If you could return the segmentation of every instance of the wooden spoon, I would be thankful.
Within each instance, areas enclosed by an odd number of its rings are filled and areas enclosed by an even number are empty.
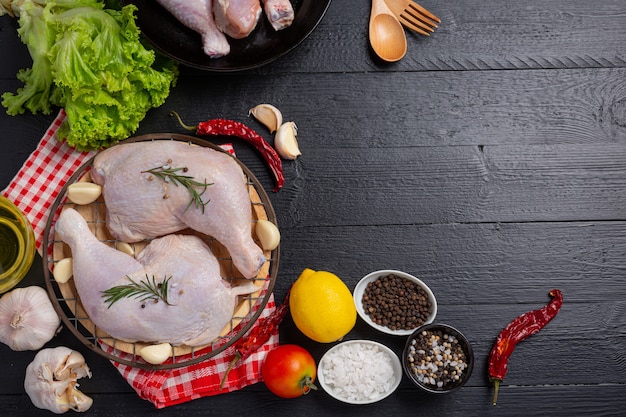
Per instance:
[[[405,56],[407,49],[407,41],[404,30],[401,24],[391,11],[383,0],[372,0],[372,5],[369,26],[369,35],[370,43],[375,53],[383,60],[387,62],[395,62],[401,59]]]

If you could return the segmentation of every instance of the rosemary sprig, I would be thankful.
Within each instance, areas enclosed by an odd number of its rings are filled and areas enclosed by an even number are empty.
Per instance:
[[[154,274],[151,279],[146,273],[146,280],[140,280],[139,284],[127,275],[126,277],[130,282],[130,284],[115,286],[101,292],[105,298],[105,303],[108,303],[108,309],[116,302],[124,298],[139,298],[141,302],[148,300],[153,300],[157,303],[160,299],[168,305],[172,305],[168,301],[168,287],[169,281],[172,277],[166,277],[162,282],[157,283]]]
[[[211,200],[203,201],[202,197],[208,186],[214,183],[201,182],[197,181],[191,176],[178,174],[181,172],[187,172],[189,168],[185,167],[172,168],[168,163],[166,165],[150,169],[142,172],[152,174],[166,182],[170,182],[177,186],[181,185],[188,189],[192,197],[189,203],[185,209],[185,211],[193,204],[197,208],[201,208],[203,214],[204,212],[204,207]],[[201,192],[197,191],[201,188]]]

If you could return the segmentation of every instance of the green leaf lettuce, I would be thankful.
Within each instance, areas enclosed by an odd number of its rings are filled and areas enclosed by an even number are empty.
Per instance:
[[[57,134],[70,145],[80,150],[102,149],[130,136],[135,131],[149,109],[163,104],[175,83],[178,73],[175,63],[166,59],[158,60],[153,50],[145,49],[140,40],[140,33],[135,21],[136,6],[128,5],[118,10],[106,9],[100,0],[24,0],[13,4],[12,12],[19,17],[19,36],[26,45],[33,60],[32,68],[19,70],[17,78],[25,84],[15,93],[2,94],[2,102],[11,116],[27,111],[49,114],[55,106],[63,107],[68,117]],[[0,14],[8,10],[0,5]]]

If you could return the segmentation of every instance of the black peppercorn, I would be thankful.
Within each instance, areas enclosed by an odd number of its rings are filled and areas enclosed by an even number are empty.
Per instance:
[[[393,330],[410,330],[423,324],[428,318],[432,309],[432,305],[429,301],[427,292],[416,283],[412,281],[392,274],[381,277],[371,282],[366,286],[362,299],[364,310],[375,323],[385,326]]]

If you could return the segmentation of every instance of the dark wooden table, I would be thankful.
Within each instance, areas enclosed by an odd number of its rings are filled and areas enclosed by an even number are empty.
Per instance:
[[[198,400],[159,411],[136,395],[108,361],[87,349],[65,329],[48,346],[66,345],[85,354],[94,378],[81,381],[81,389],[94,398],[91,416],[309,415],[538,416],[613,416],[626,414],[626,3],[622,0],[422,1],[444,21],[430,39],[409,33],[409,50],[404,60],[388,66],[377,61],[369,51],[367,36],[369,2],[334,0],[318,29],[292,53],[260,69],[223,75],[182,67],[180,79],[165,105],[148,113],[137,133],[181,132],[167,113],[173,108],[185,114],[187,122],[222,116],[251,123],[246,111],[257,103],[273,103],[298,124],[302,158],[284,164],[287,185],[279,193],[272,193],[273,179],[261,158],[246,143],[233,142],[239,158],[257,175],[270,195],[282,232],[281,260],[275,292],[278,300],[305,267],[334,271],[352,288],[361,277],[376,269],[398,269],[414,274],[429,284],[440,301],[437,320],[459,328],[472,341],[477,362],[469,383],[460,391],[445,397],[420,394],[405,377],[396,393],[384,401],[368,406],[345,406],[321,391],[292,401],[273,396],[261,383],[234,393]],[[565,301],[561,312],[545,329],[517,347],[495,408],[486,370],[488,354],[499,331],[515,316],[546,304],[550,288],[561,288]],[[0,189],[6,186],[38,142],[54,116],[32,115],[9,116],[0,111]],[[0,413],[7,416],[51,415],[32,406],[23,389],[24,371],[35,352],[14,352],[2,344],[0,348]],[[0,18],[0,91],[15,91],[21,84],[15,77],[18,69],[30,66],[29,54],[17,37],[15,22],[7,16]],[[304,345],[318,360],[329,347],[305,339],[288,318],[281,329],[281,341]],[[400,354],[405,339],[376,333],[360,321],[346,339],[366,338],[381,341]],[[42,261],[39,257],[21,286],[43,284]]]

